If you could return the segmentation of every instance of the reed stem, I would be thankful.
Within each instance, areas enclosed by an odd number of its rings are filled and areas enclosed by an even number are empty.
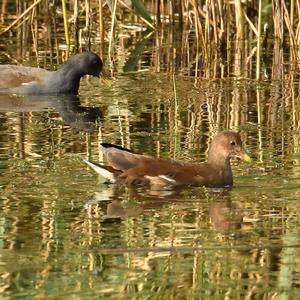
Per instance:
[[[105,31],[103,15],[103,5],[102,0],[99,0],[98,5],[99,3],[99,22],[100,40],[100,56],[103,57],[104,53],[104,43]]]
[[[70,46],[70,40],[69,35],[68,22],[67,17],[66,2],[65,0],[61,0],[62,6],[63,15],[64,27],[65,37],[67,48],[67,55],[66,55],[68,58],[68,54]]]
[[[108,54],[109,62],[112,63],[112,46],[114,35],[114,31],[116,15],[117,1],[118,0],[114,0],[113,3],[112,19],[111,28],[109,39]]]
[[[256,58],[256,80],[259,80],[260,78],[260,71],[261,53],[261,26],[262,8],[262,2],[263,1],[259,0],[258,17],[257,34],[257,41]]]
[[[25,16],[32,11],[32,9],[38,5],[42,0],[38,0],[36,1],[24,11],[21,15],[6,28],[1,32],[0,31],[0,35],[4,34],[5,33],[11,29],[17,24],[18,24],[21,19]]]

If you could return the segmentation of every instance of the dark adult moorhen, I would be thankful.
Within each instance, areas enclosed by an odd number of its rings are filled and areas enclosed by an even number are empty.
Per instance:
[[[137,184],[150,183],[154,185],[163,186],[171,185],[175,186],[194,185],[213,187],[229,187],[233,185],[233,179],[230,161],[231,157],[237,157],[245,161],[251,160],[245,151],[243,147],[240,135],[234,131],[224,131],[213,137],[208,154],[208,160],[203,163],[187,163],[156,158],[146,155],[136,154],[129,150],[118,146],[106,143],[101,143],[101,149],[105,156],[108,162],[108,166],[101,165],[88,161],[84,161],[92,168],[110,182],[115,183],[119,182],[130,184]]]
[[[99,77],[103,64],[101,59],[97,54],[90,52],[84,52],[75,55],[68,60],[56,71],[50,71],[40,68],[11,65],[0,65],[0,93],[11,94],[77,94],[78,92],[81,77],[85,75],[90,75]]]

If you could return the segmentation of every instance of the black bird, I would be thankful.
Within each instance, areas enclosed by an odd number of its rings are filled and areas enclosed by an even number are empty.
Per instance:
[[[81,77],[85,75],[90,75],[99,77],[102,70],[103,64],[102,60],[97,54],[90,52],[84,52],[75,55],[68,60],[56,71],[50,71],[40,68],[11,65],[0,65],[0,93],[4,94],[25,94],[29,95],[40,94],[77,94],[78,92]]]

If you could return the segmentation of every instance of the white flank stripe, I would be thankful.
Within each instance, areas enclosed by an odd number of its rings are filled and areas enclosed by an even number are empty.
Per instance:
[[[159,175],[159,177],[173,184],[176,184],[176,180],[173,179],[165,175]]]

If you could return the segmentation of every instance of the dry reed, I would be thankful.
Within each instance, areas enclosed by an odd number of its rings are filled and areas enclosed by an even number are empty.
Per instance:
[[[268,11],[269,1],[258,1],[249,1],[245,3],[240,0],[232,2],[221,0],[215,1],[207,0],[203,1],[187,0],[169,1],[163,0],[149,1],[133,0],[131,8],[123,1],[74,1],[66,0],[58,1],[27,0],[25,5],[11,5],[9,10],[8,1],[1,6],[1,18],[0,37],[3,41],[14,36],[18,39],[22,39],[22,44],[28,44],[35,40],[33,50],[37,56],[41,41],[37,37],[37,32],[48,25],[40,16],[46,14],[46,10],[54,7],[54,13],[50,14],[51,31],[55,23],[59,34],[64,34],[64,39],[60,39],[59,44],[52,45],[55,41],[52,33],[49,37],[50,48],[58,50],[65,43],[65,48],[78,50],[94,48],[103,56],[108,53],[109,61],[113,63],[121,36],[124,31],[137,35],[135,28],[154,30],[160,32],[162,37],[166,36],[166,29],[173,26],[173,41],[181,34],[188,29],[189,48],[181,44],[180,51],[175,50],[180,57],[189,55],[198,67],[194,75],[199,76],[211,77],[231,75],[238,77],[251,77],[259,79],[261,72],[262,48],[281,52],[284,46],[289,55],[289,62],[299,66],[300,54],[299,48],[300,42],[300,7],[298,1],[291,1],[288,8],[283,0],[272,0],[272,11]],[[222,70],[210,69],[215,67],[213,60],[219,60],[227,65],[232,61],[235,65],[232,70],[223,67]],[[262,22],[269,24],[268,40],[262,38],[261,31]],[[256,50],[256,64],[252,64],[251,58]],[[255,72],[248,70],[249,66],[256,66]],[[28,28],[28,22],[36,27]],[[188,55],[182,51],[192,51]],[[14,14],[14,18],[7,17]],[[271,41],[275,43],[265,45]],[[180,66],[186,69],[187,65]],[[252,44],[257,44],[253,49]],[[35,12],[39,11],[39,17]],[[11,11],[14,6],[15,12]],[[203,71],[199,71],[200,66]]]

